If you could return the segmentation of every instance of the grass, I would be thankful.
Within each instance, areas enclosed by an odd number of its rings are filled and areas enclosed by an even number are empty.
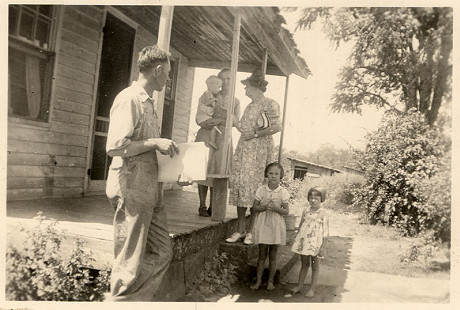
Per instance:
[[[350,207],[329,201],[324,203],[323,207],[330,220],[330,237],[324,262],[328,266],[342,266],[346,269],[360,271],[373,272],[411,277],[443,279],[449,279],[450,271],[449,250],[445,248],[438,249],[433,257],[428,257],[428,259],[412,260],[405,262],[401,261],[414,245],[423,242],[421,237],[416,238],[404,237],[399,234],[397,230],[391,227],[379,225],[369,225],[364,211],[357,209],[351,209]],[[298,225],[302,211],[305,205],[298,201],[290,204],[290,213],[300,217],[296,220]]]

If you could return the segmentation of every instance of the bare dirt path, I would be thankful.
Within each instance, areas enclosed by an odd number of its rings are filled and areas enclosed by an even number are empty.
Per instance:
[[[208,301],[229,302],[255,302],[350,303],[354,302],[365,303],[405,303],[410,302],[433,303],[448,303],[450,298],[449,285],[449,271],[415,264],[402,264],[400,256],[410,245],[413,240],[399,236],[394,230],[385,227],[362,224],[357,214],[337,213],[330,210],[331,225],[330,238],[325,258],[322,263],[318,289],[315,297],[307,298],[303,296],[309,286],[311,275],[310,271],[303,290],[300,294],[290,295],[290,291],[296,284],[300,267],[300,261],[296,264],[274,291],[268,292],[263,285],[258,291],[249,290],[249,283],[238,283],[232,292],[224,297]]]

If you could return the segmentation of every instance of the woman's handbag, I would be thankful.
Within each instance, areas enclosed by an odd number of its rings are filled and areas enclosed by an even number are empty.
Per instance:
[[[266,111],[262,111],[260,116],[259,117],[257,121],[257,125],[259,126],[259,129],[265,129],[269,127],[270,127],[271,122],[269,116],[268,118],[268,114]]]

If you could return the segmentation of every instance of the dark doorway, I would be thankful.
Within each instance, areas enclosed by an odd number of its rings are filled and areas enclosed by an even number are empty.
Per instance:
[[[165,90],[164,101],[162,122],[161,131],[161,137],[164,138],[171,139],[172,137],[174,121],[175,99],[175,95],[177,79],[177,62],[172,59],[170,60],[171,70],[169,75],[169,79],[165,86]]]
[[[135,29],[134,29],[108,12],[104,29],[103,41],[101,58],[96,106],[96,114],[94,128],[94,134],[92,158],[92,162],[90,172],[90,184],[89,189],[91,192],[91,181],[102,181],[107,179],[107,174],[108,168],[111,162],[111,158],[106,155],[105,149],[109,124],[110,110],[114,99],[118,93],[129,85],[131,73],[131,67],[135,34]]]

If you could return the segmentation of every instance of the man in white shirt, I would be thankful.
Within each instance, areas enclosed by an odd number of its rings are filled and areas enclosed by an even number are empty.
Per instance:
[[[170,71],[169,53],[160,49],[156,46],[147,46],[140,52],[138,62],[139,78],[117,95],[111,108],[106,150],[109,156],[113,157],[108,176],[106,194],[115,210],[114,227],[114,249],[115,259],[111,274],[111,293],[107,301],[151,301],[170,263],[172,250],[162,196],[162,185],[158,181],[158,165],[156,151],[172,157],[179,152],[177,146],[172,140],[160,138],[159,128],[160,124],[155,111],[152,96],[154,91],[161,91],[165,85]]]

